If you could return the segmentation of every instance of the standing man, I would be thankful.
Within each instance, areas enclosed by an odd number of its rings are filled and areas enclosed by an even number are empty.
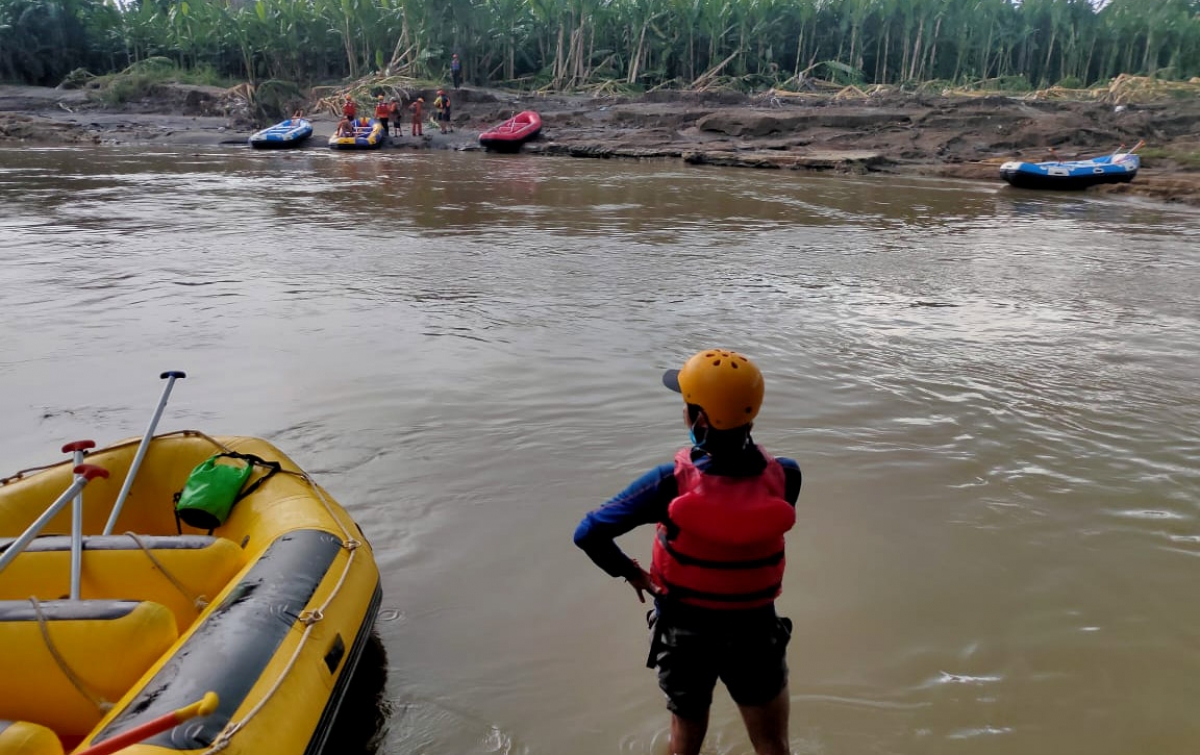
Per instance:
[[[385,138],[389,136],[389,116],[391,112],[391,108],[385,100],[384,94],[378,94],[374,114],[375,118],[381,123]]]
[[[351,96],[347,96],[343,108],[343,117],[349,120],[352,124],[356,126],[356,104]]]
[[[435,110],[436,119],[441,133],[445,134],[449,128],[450,122],[451,104],[448,96],[444,90],[439,89],[437,92],[437,97],[433,103]]]
[[[408,106],[411,114],[411,136],[423,136],[423,126],[422,122],[423,114],[423,98],[419,97]]]
[[[389,113],[392,123],[394,123],[394,132],[397,137],[402,137],[402,116],[400,100],[397,97],[393,97],[390,102],[389,107]]]
[[[452,54],[451,69],[453,88],[457,90],[461,87],[462,73],[462,67],[461,62],[457,53]]]
[[[762,372],[746,357],[734,351],[710,349],[693,354],[680,369],[665,372],[662,383],[682,395],[691,445],[678,451],[673,463],[655,467],[605,504],[586,515],[575,532],[575,543],[609,575],[626,579],[642,602],[649,592],[655,603],[648,667],[655,668],[671,714],[670,751],[673,755],[698,755],[706,734],[713,691],[719,678],[738,707],[757,755],[788,755],[788,697],[786,652],[792,622],[776,614],[774,602],[781,590],[784,567],[784,535],[795,523],[795,505],[801,486],[800,468],[792,459],[774,458],[751,440],[750,431],[764,396]],[[657,526],[650,572],[619,549],[614,539],[645,523]]]

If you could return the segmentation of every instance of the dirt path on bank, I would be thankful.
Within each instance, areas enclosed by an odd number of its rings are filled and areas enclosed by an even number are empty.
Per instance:
[[[999,182],[998,165],[1010,159],[1045,160],[1048,147],[1055,147],[1061,160],[1093,155],[1146,140],[1143,168],[1133,183],[1100,187],[1089,190],[1136,194],[1200,206],[1200,101],[1115,106],[1091,102],[1035,101],[1006,97],[942,97],[896,94],[841,100],[833,96],[751,97],[734,93],[658,92],[639,97],[535,96],[466,87],[455,92],[454,132],[443,135],[426,125],[424,138],[393,137],[389,149],[477,149],[479,132],[523,109],[537,110],[544,120],[542,137],[525,148],[530,153],[600,158],[673,159],[696,163],[758,168],[925,174]],[[230,105],[220,88],[189,86],[167,87],[148,100],[109,108],[77,90],[0,86],[0,143],[146,144],[244,147],[255,126]],[[323,149],[338,118],[325,113],[311,115],[316,131],[306,149]],[[411,93],[433,101],[433,91]]]

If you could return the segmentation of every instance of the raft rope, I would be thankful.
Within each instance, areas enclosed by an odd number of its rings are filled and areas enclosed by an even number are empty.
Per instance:
[[[208,598],[203,595],[195,595],[161,563],[142,539],[132,531],[125,531],[124,535],[131,537],[153,564],[180,593],[193,604],[199,614],[210,604]]]
[[[342,546],[349,554],[339,578],[327,597],[319,607],[301,612],[297,619],[305,628],[290,658],[271,686],[251,709],[238,722],[231,719],[202,754],[207,755],[223,751],[231,744],[233,737],[249,723],[266,705],[280,688],[299,659],[317,623],[324,619],[326,609],[332,604],[347,580],[361,542],[353,538],[341,519],[337,516],[321,488],[306,472],[286,470],[282,473],[299,478],[309,484],[333,521],[337,524],[343,536]],[[199,431],[186,431],[186,434],[201,437],[226,451],[231,451],[223,444]]]
[[[49,652],[65,676],[78,691],[98,708],[102,714],[106,714],[113,708],[113,703],[106,700],[95,692],[76,674],[56,647],[50,635],[47,621],[37,597],[30,597],[29,599],[34,609],[42,636]]]
[[[73,460],[68,459],[64,461],[22,469],[6,477],[0,479],[0,487],[23,479],[31,473],[44,471],[55,467],[67,465],[75,466]],[[229,451],[224,445],[214,439],[199,431],[189,430],[181,430],[155,435],[151,440],[155,440],[177,436],[188,437],[192,436],[204,438],[220,448]],[[135,438],[109,446],[99,450],[105,452],[110,452],[131,446],[138,446],[141,442],[142,438]]]

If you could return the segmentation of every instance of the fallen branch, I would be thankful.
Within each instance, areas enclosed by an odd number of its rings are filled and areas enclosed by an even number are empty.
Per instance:
[[[728,57],[692,82],[690,88],[694,90],[703,90],[717,75],[725,66],[742,53],[740,49],[732,53]]]

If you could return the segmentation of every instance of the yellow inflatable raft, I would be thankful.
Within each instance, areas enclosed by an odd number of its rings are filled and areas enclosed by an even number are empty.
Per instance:
[[[355,133],[351,136],[340,136],[335,133],[330,138],[328,143],[330,148],[344,150],[376,149],[383,146],[385,139],[382,123],[376,119],[361,118],[355,121]]]
[[[69,506],[48,520],[39,535],[21,548],[20,536],[80,478],[71,461],[0,480],[0,563],[11,547],[0,580],[0,755],[47,755],[110,751],[136,729],[204,699],[215,699],[196,716],[119,752],[135,755],[193,752],[285,755],[321,752],[360,656],[369,639],[381,598],[379,573],[370,547],[356,523],[336,501],[273,445],[256,438],[216,437],[188,430],[152,439],[111,533],[102,534],[140,443],[136,438],[86,455],[86,463],[108,471],[86,483],[82,493],[82,547],[78,581],[72,580],[72,512]],[[174,499],[196,465],[221,452],[252,454],[282,467],[235,505],[224,522],[209,532],[176,520]]]

